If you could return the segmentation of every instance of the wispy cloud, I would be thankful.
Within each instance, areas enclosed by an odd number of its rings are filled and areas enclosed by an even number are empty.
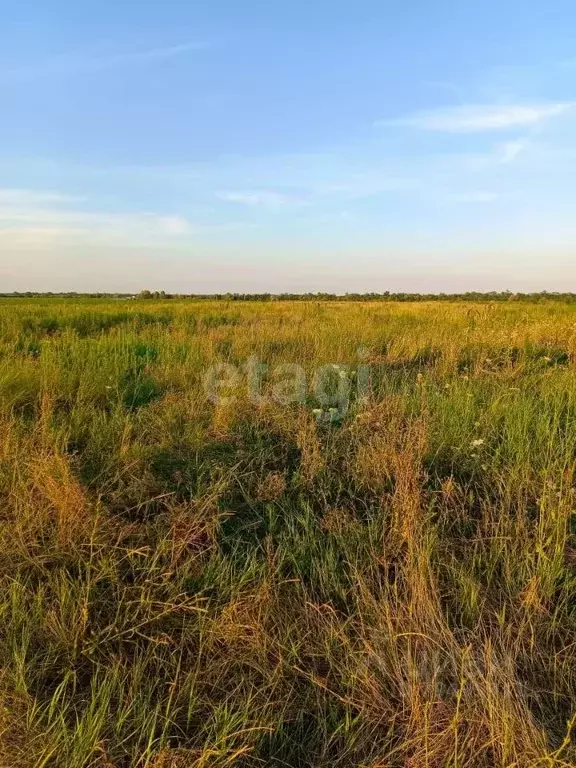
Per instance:
[[[530,145],[529,139],[519,139],[503,143],[499,149],[499,162],[504,165],[513,163],[519,156],[527,150]]]
[[[488,203],[493,202],[499,199],[499,195],[493,192],[485,191],[479,190],[481,191],[475,191],[459,193],[453,193],[446,196],[445,201],[452,203]]]
[[[72,204],[83,199],[51,191],[19,189],[0,189],[0,231],[17,233],[32,232],[49,234],[101,235],[128,240],[145,238],[170,240],[184,238],[196,232],[196,228],[184,216],[177,214],[160,214],[152,212],[119,212],[99,211],[80,209]]]
[[[164,216],[158,217],[157,222],[161,230],[162,230],[168,235],[172,235],[177,236],[190,234],[193,230],[191,223],[184,217],[179,215],[173,215],[169,216]]]
[[[274,207],[292,204],[301,204],[302,200],[278,192],[273,190],[231,190],[217,193],[217,197],[224,202],[236,203],[242,205],[255,207],[259,206]]]
[[[514,128],[532,126],[565,113],[574,105],[569,102],[558,102],[560,103],[469,105],[439,108],[434,110],[419,112],[396,119],[377,122],[378,126],[395,125],[408,127],[421,130],[454,133],[472,133],[490,131],[500,131]]]
[[[82,198],[51,191],[42,191],[17,188],[0,188],[0,206],[7,207],[16,207],[47,204],[54,205],[68,204],[84,199]]]
[[[84,50],[67,52],[44,60],[19,66],[0,72],[0,84],[13,84],[41,78],[60,76],[72,74],[85,74],[113,69],[126,66],[133,66],[150,62],[170,59],[208,48],[211,44],[207,41],[189,41],[184,43],[163,47],[154,47],[139,51],[116,51],[97,49]]]
[[[349,200],[368,198],[377,196],[386,193],[404,192],[417,189],[419,185],[419,180],[411,176],[395,176],[385,172],[367,171],[362,173],[356,172],[344,177],[340,180],[324,184],[315,184],[312,188],[315,195],[320,198],[329,197],[339,197]]]
[[[418,180],[412,177],[402,177],[372,170],[363,172],[357,171],[351,173],[341,172],[335,173],[333,169],[327,174],[320,168],[315,172],[313,161],[310,161],[307,172],[299,178],[299,185],[288,192],[269,188],[229,190],[217,192],[216,197],[224,202],[234,203],[250,207],[265,207],[269,208],[313,206],[327,204],[339,198],[343,200],[359,200],[376,196],[386,193],[405,192],[418,186]],[[294,169],[288,166],[285,171],[289,175]],[[326,180],[321,179],[326,174]]]

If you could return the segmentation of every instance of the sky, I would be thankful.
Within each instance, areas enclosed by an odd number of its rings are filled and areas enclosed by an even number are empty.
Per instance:
[[[143,289],[202,293],[236,291],[353,291],[576,290],[576,6],[572,0],[485,0],[481,3],[451,0],[330,0],[222,0],[198,1],[24,0],[18,3],[0,0],[0,291],[137,291]]]

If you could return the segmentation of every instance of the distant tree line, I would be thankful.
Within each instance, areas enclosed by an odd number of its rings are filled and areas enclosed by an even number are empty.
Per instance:
[[[160,291],[143,290],[136,294],[123,293],[37,292],[0,292],[1,298],[56,298],[129,299],[146,301],[181,300],[212,300],[245,302],[254,301],[260,302],[289,301],[315,301],[332,302],[336,301],[411,302],[444,301],[477,302],[532,301],[552,301],[576,303],[576,293],[568,292],[551,292],[545,291],[529,293],[517,293],[510,291],[496,292],[481,292],[473,291],[461,293],[426,293],[382,292],[333,294],[324,292],[299,294],[287,293],[274,294],[270,293],[229,293],[207,294],[179,294]]]

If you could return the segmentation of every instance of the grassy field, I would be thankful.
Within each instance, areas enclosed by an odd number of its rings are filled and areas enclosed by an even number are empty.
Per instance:
[[[576,765],[576,305],[556,303],[378,303],[151,301],[7,299],[0,302],[0,764],[7,768],[245,768],[258,766],[391,768],[554,767]]]

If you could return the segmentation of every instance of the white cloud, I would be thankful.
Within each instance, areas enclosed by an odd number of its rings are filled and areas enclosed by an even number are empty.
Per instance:
[[[226,202],[236,203],[248,206],[268,206],[272,207],[279,206],[301,202],[294,198],[284,195],[272,190],[240,190],[236,191],[224,191],[217,194],[218,198]]]
[[[51,191],[35,190],[15,188],[0,188],[0,206],[19,207],[24,206],[48,204],[64,204],[80,200],[83,198],[63,194]]]
[[[441,108],[429,111],[419,112],[395,120],[381,121],[377,125],[399,125],[423,130],[456,133],[468,133],[503,130],[534,125],[567,112],[573,105],[567,102],[560,103],[471,105]]]
[[[159,217],[158,222],[160,226],[166,234],[176,236],[185,235],[192,232],[192,227],[190,223],[186,218],[176,215],[168,216]]]
[[[508,142],[501,145],[499,149],[499,162],[502,164],[508,164],[512,163],[529,147],[530,143],[526,138]]]
[[[340,181],[323,184],[316,184],[311,190],[317,197],[340,197],[351,200],[373,197],[385,193],[405,192],[416,189],[419,185],[418,178],[395,176],[380,172],[368,171],[363,173],[354,173]]]
[[[12,84],[45,77],[82,74],[95,72],[154,61],[170,59],[195,51],[206,49],[210,44],[205,41],[190,41],[180,44],[171,46],[150,48],[142,51],[124,51],[116,52],[97,49],[69,52],[54,56],[45,60],[19,66],[12,69],[6,69],[0,73],[0,84]]]
[[[195,229],[185,217],[177,214],[159,214],[152,212],[117,212],[85,210],[70,205],[82,199],[57,192],[50,191],[19,189],[0,189],[0,232],[24,235],[29,233],[36,237],[52,237],[60,235],[86,235],[138,241],[149,239],[160,240],[182,238],[195,232]]]
[[[160,47],[149,49],[145,51],[104,56],[99,59],[100,63],[107,66],[114,66],[118,64],[133,63],[137,63],[141,61],[147,61],[173,58],[191,52],[205,49],[209,47],[209,43],[205,41],[190,41],[185,43],[166,47]]]
[[[500,196],[496,193],[485,191],[470,191],[472,192],[454,193],[447,195],[446,199],[448,202],[461,203],[488,203],[496,201]]]
[[[380,172],[370,171],[338,175],[331,173],[332,179],[321,181],[322,172],[320,171],[315,175],[311,173],[312,179],[301,178],[297,190],[292,194],[281,193],[272,189],[236,190],[219,191],[216,196],[222,201],[252,207],[267,207],[272,208],[286,206],[306,207],[339,198],[350,200],[373,197],[383,193],[401,192],[413,189],[419,184],[413,177],[399,177]]]

